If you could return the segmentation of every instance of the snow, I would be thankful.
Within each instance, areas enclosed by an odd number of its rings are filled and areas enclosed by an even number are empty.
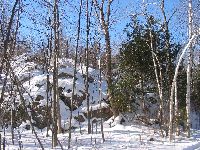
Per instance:
[[[39,102],[41,107],[47,105],[47,93],[46,95],[47,87],[47,74],[43,68],[44,67],[33,62],[28,62],[28,58],[32,56],[25,54],[19,56],[14,60],[11,63],[15,73],[18,77],[22,84],[26,92],[22,93],[26,101],[26,104],[32,103],[39,95],[41,99]],[[62,87],[63,93],[66,97],[70,98],[72,94],[73,79],[74,69],[74,60],[70,59],[63,58],[58,60],[59,64],[58,74],[64,74],[64,76],[58,79],[58,87]],[[96,110],[100,108],[99,100],[99,78],[98,80],[99,71],[89,67],[89,75],[94,81],[91,83],[89,83],[89,91],[90,95],[89,97],[91,105],[91,110]],[[79,97],[81,97],[85,91],[85,80],[83,76],[86,72],[86,66],[82,64],[78,64],[77,67],[76,81],[75,92],[73,93]],[[61,114],[61,118],[62,126],[64,126],[66,122],[69,118],[69,108],[65,105],[63,101],[60,100]],[[73,112],[74,117],[78,115],[78,111],[85,119],[84,114],[87,110],[87,105],[86,100],[83,99],[82,105],[78,109]],[[102,98],[106,99],[106,94],[107,84],[103,76],[102,78]],[[53,63],[51,63],[49,75],[49,80],[51,85],[53,85],[53,74],[52,70],[53,66]],[[104,102],[102,102],[102,107],[108,107],[108,105]],[[9,98],[5,96],[6,100],[4,101],[10,101]],[[77,126],[75,120],[73,126]],[[18,94],[16,99],[20,99]],[[0,91],[2,87],[0,84]],[[67,90],[71,90],[70,92]]]
[[[99,118],[92,117],[91,122],[96,119],[97,123],[93,123],[93,134],[87,134],[87,117],[84,115],[87,111],[87,102],[84,98],[81,106],[72,112],[72,126],[77,128],[73,130],[72,135],[71,150],[86,150],[90,149],[107,150],[121,150],[125,149],[134,150],[147,150],[161,149],[170,150],[189,150],[200,149],[200,130],[192,130],[192,138],[187,138],[183,135],[176,137],[174,141],[170,143],[167,138],[161,138],[160,132],[156,126],[152,126],[148,127],[138,123],[138,122],[133,119],[128,119],[128,117],[121,114],[117,118],[112,117],[103,123],[104,128],[105,142],[102,142]],[[27,104],[35,100],[37,96],[41,96],[41,100],[39,102],[39,106],[46,106],[47,102],[47,97],[46,93],[47,89],[47,73],[39,66],[33,62],[24,61],[29,57],[26,55],[21,55],[12,62],[12,65],[16,74],[22,83],[25,90],[23,94]],[[31,125],[29,121],[24,121],[19,127],[14,129],[14,144],[13,146],[10,126],[5,130],[5,137],[2,129],[0,132],[1,136],[5,138],[6,146],[6,150],[18,150],[21,142],[22,149],[29,150],[35,150],[40,149],[37,140],[31,130],[26,129],[27,125]],[[63,88],[63,94],[70,99],[72,92],[67,90],[72,89],[73,80],[74,62],[72,59],[59,59],[59,66],[63,66],[58,69],[59,74],[64,73],[69,75],[58,79],[58,86]],[[100,109],[99,86],[99,70],[97,69],[89,68],[89,75],[93,80],[93,82],[89,83],[89,88],[90,110],[96,110]],[[86,72],[86,66],[80,63],[77,67],[75,94],[80,97],[82,96],[85,91],[85,80],[83,76]],[[69,119],[70,111],[68,106],[61,100],[59,101],[60,107],[61,122],[63,129],[68,130],[69,128]],[[51,131],[49,131],[50,137],[46,137],[46,128],[42,129],[36,129],[38,135],[45,149],[46,150],[51,149]],[[102,75],[101,91],[102,96],[101,107],[106,108],[110,106],[105,102],[107,85],[104,77]],[[64,149],[67,149],[68,141],[68,134],[67,132],[57,135]],[[193,114],[192,126],[199,126],[199,114]],[[75,119],[78,115],[82,116],[86,121],[80,123]],[[52,70],[49,73],[49,79],[51,84],[53,84],[53,75]],[[154,97],[153,93],[148,93],[148,97]],[[5,102],[10,100],[8,96],[5,96]],[[19,95],[16,95],[16,101],[20,100]],[[122,119],[125,120],[125,124],[120,124]],[[0,75],[4,80],[5,75]],[[59,146],[53,149],[61,149]],[[28,108],[29,115],[31,110]],[[0,84],[0,91],[2,87]],[[81,127],[81,133],[79,132]]]
[[[90,110],[96,110],[100,109],[100,104],[94,104],[96,105],[91,104],[90,106]],[[108,106],[108,104],[104,102],[101,103],[101,108],[107,108]],[[84,112],[87,111],[87,107],[83,107],[80,109]]]
[[[100,125],[97,126],[97,131],[94,124],[93,134],[86,134],[87,129],[83,127],[81,130],[82,131],[81,135],[78,128],[73,131],[72,135],[71,150],[86,150],[91,149],[106,150],[110,149],[111,150],[120,150],[124,149],[135,150],[153,150],[157,149],[170,150],[192,150],[196,149],[196,150],[200,149],[200,131],[196,130],[192,130],[192,138],[186,138],[182,136],[176,137],[174,141],[170,143],[167,138],[161,138],[159,131],[150,127],[134,124],[124,125],[115,123],[117,124],[113,127],[104,127],[105,142],[103,143],[101,138]],[[38,143],[31,130],[24,130],[25,127],[28,122],[22,124],[19,128],[15,130],[14,135],[15,133],[15,143],[13,146],[11,143],[11,137],[10,128],[7,129],[5,137],[6,141],[6,150],[19,150],[19,142],[20,140],[23,147],[23,149],[27,150],[31,149],[32,150],[40,149]],[[46,137],[46,129],[41,130],[37,130],[37,133],[45,149],[46,150],[51,149],[51,137]],[[64,149],[67,149],[68,137],[68,132],[63,134],[59,134],[58,137]],[[54,149],[61,149],[59,146]],[[19,139],[19,134],[21,138]],[[115,120],[117,121],[119,118]],[[152,141],[149,139],[153,139]],[[18,141],[17,139],[18,136]]]

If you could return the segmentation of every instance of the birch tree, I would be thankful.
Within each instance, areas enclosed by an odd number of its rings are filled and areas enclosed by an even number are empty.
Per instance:
[[[114,105],[114,100],[112,98],[112,63],[111,57],[112,52],[111,45],[110,33],[109,29],[110,25],[111,5],[113,1],[114,0],[106,0],[108,1],[103,0],[99,3],[97,0],[93,0],[96,10],[97,19],[100,21],[101,27],[104,34],[106,47],[106,75],[108,87],[108,93],[107,91],[108,97],[109,102],[110,100],[111,106],[111,107],[114,117],[117,117],[119,113],[118,108],[117,109]],[[108,11],[104,12],[105,4],[106,6],[105,2],[107,2],[107,10]]]
[[[170,113],[169,128],[169,141],[172,141],[173,137],[173,123],[174,115],[173,117],[174,111],[174,94],[176,79],[177,81],[178,72],[180,65],[185,53],[186,53],[191,44],[195,41],[197,37],[200,33],[192,35],[191,40],[190,38],[188,43],[182,51],[182,52],[179,58],[178,57],[178,62],[176,66],[174,75],[172,84],[171,88],[170,99]]]
[[[99,69],[99,95],[100,109],[100,113],[101,125],[101,129],[102,139],[104,143],[105,141],[104,132],[103,127],[103,123],[102,112],[103,114],[102,109],[102,79],[101,74],[102,76],[101,71],[101,57],[99,54],[99,59],[98,63]]]
[[[156,51],[154,45],[155,41],[153,40],[155,39],[153,34],[152,31],[153,31],[152,22],[150,17],[147,13],[146,2],[145,4],[143,0],[143,2],[144,14],[147,20],[149,28],[150,43],[149,46],[151,50],[152,55],[152,59],[153,63],[155,76],[156,78],[156,82],[158,90],[159,98],[159,111],[158,115],[160,128],[161,130],[162,136],[164,136],[163,133],[162,124],[163,126],[163,104],[164,106],[163,97],[163,81],[162,68],[159,60],[156,54]],[[164,22],[166,30],[166,35],[168,35],[168,25],[167,25],[165,13],[164,8],[164,0],[162,0],[161,7],[162,13],[164,17]],[[167,39],[167,48],[169,48],[169,43]]]
[[[187,87],[186,100],[186,104],[187,120],[187,125],[186,123],[187,131],[187,137],[190,137],[190,128],[191,124],[190,117],[190,108],[191,104],[190,103],[191,87],[191,76],[192,60],[192,42],[189,46],[188,56],[186,57],[188,57],[187,68]],[[192,37],[192,0],[188,0],[188,17],[189,21],[188,23],[189,35],[189,39],[193,38]]]

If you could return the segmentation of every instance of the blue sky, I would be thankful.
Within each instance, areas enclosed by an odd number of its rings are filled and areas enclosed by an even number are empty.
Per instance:
[[[126,25],[126,24],[130,22],[130,15],[141,12],[142,8],[141,4],[144,0],[114,0],[112,7],[112,12],[111,19],[112,25],[110,31],[111,36],[112,44],[120,44],[120,42],[125,39],[126,35],[123,31]],[[21,35],[22,35],[31,39],[31,38],[37,41],[41,41],[45,39],[44,36],[46,34],[47,30],[43,24],[44,20],[48,18],[47,14],[47,9],[43,6],[39,5],[36,1],[31,0],[25,2],[30,5],[25,7],[26,13],[23,13],[21,22],[22,26],[20,29]],[[79,6],[79,0],[68,0],[66,3],[66,0],[61,0],[60,9],[61,15],[62,31],[69,37],[76,37],[77,29],[77,18],[78,14],[77,10]],[[169,26],[174,37],[178,41],[182,41],[186,39],[187,35],[187,31],[186,26],[182,25],[178,27],[177,22],[180,21],[177,15],[181,15],[177,12],[171,20]],[[152,14],[162,21],[164,19],[161,15],[161,11],[158,5],[160,0],[146,0],[149,4],[147,8],[149,14]],[[183,3],[178,0],[165,0],[165,7],[167,18],[170,18],[173,13],[175,9],[179,8]],[[85,21],[86,20],[82,19],[82,29],[81,36],[84,40],[85,34]],[[36,26],[33,22],[29,17],[35,18]],[[82,18],[84,18],[85,12],[82,13]],[[40,32],[37,31],[40,30]]]
[[[118,2],[113,6],[117,7],[118,5],[123,8],[121,12],[123,13],[121,17],[121,20],[118,21],[115,26],[115,31],[116,29],[114,36],[116,35],[121,36],[122,33],[120,32],[125,28],[126,24],[130,22],[130,18],[129,16],[133,14],[140,13],[142,10],[142,4],[143,0],[118,0]],[[159,20],[163,21],[163,17],[159,6],[159,1],[157,0],[156,4],[155,1],[156,0],[148,0],[149,5],[147,6],[148,14],[152,14],[153,15]],[[178,9],[179,6],[180,8],[181,2],[178,0],[165,0],[165,9],[167,17],[168,18],[170,18],[176,9]],[[178,35],[178,31],[176,31],[177,27],[176,26],[178,19],[179,18],[175,16],[178,15],[178,10],[171,19],[171,20],[169,23],[169,28],[171,29],[170,31],[174,33],[174,35],[175,37],[177,33]],[[186,29],[184,26],[184,30]],[[125,12],[124,10],[125,8]]]

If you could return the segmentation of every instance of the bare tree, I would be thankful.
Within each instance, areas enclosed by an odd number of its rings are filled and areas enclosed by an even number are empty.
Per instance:
[[[4,94],[5,90],[5,88],[7,81],[7,77],[9,73],[9,63],[7,63],[7,60],[9,60],[9,57],[10,53],[8,51],[8,46],[10,41],[11,31],[14,20],[15,14],[17,13],[15,13],[17,5],[19,2],[19,0],[16,0],[12,9],[11,15],[8,25],[6,35],[6,37],[4,41],[4,47],[3,58],[1,63],[0,72],[1,75],[4,67],[4,62],[6,62],[6,78],[4,79],[3,86],[0,99],[0,103],[4,102],[3,101]]]
[[[18,78],[15,74],[12,67],[11,67],[10,60],[7,59],[5,60],[8,65],[10,68],[9,68],[11,75],[10,74],[11,80],[14,86],[16,86],[16,91],[18,92],[20,99],[20,103],[21,101],[23,108],[24,106],[24,110],[27,115],[27,119],[29,120],[30,124],[30,125],[35,136],[42,150],[44,150],[44,149],[43,145],[36,132],[32,122],[32,119],[28,112],[26,104],[26,100],[24,98],[22,91],[25,91],[24,87],[23,87],[21,82],[20,82]],[[30,97],[31,98],[30,94],[28,92],[28,94]]]
[[[178,89],[177,85],[177,81],[175,81],[174,85],[175,83],[174,88],[175,88],[174,91],[175,104],[174,105],[175,109],[174,107],[174,111],[176,126],[175,124],[176,131],[176,135],[180,136],[178,135],[180,135],[179,123],[179,119],[178,104],[178,94],[177,87]]]
[[[31,118],[31,116],[29,116],[28,112],[26,107],[25,100],[22,93],[20,89],[20,83],[17,77],[14,73],[15,72],[12,72],[13,76],[14,83],[16,83],[17,90],[20,96],[20,100],[21,100],[26,113],[27,115],[28,113],[28,119],[32,128],[32,130],[40,146],[42,150],[44,150],[43,143],[42,145],[41,141],[38,136],[33,125]]]
[[[107,3],[107,9],[106,13],[104,12],[105,4],[105,0],[101,0],[101,2],[100,4],[97,0],[93,0],[93,1],[95,5],[97,18],[100,20],[101,26],[104,34],[106,46],[106,71],[107,71],[106,75],[108,87],[108,98],[111,104],[111,107],[114,117],[117,117],[119,114],[118,108],[116,108],[115,104],[114,106],[114,102],[112,98],[112,65],[112,61],[111,57],[112,51],[110,41],[110,34],[109,30],[110,24],[111,6],[113,0],[108,0]]]
[[[88,4],[88,0],[86,2],[86,83],[85,81],[86,85],[86,93],[87,107],[87,111],[88,127],[88,134],[92,133],[91,132],[91,124],[90,120],[91,116],[90,106],[89,95],[89,90],[88,92],[89,87],[89,83],[88,79],[89,73],[88,75],[89,59],[89,38],[90,26],[89,11],[88,6],[89,8]]]
[[[160,127],[162,135],[163,136],[164,136],[163,133],[162,125],[163,123],[163,94],[162,79],[162,67],[161,69],[160,63],[154,51],[153,44],[153,38],[152,29],[150,29],[150,45],[152,56],[154,66],[154,70],[156,78],[156,81],[158,89],[159,96],[160,100],[159,111],[159,115]],[[158,70],[159,68],[159,72],[158,74]],[[157,59],[157,63],[156,61]]]
[[[182,52],[178,60],[178,62],[176,66],[174,75],[172,84],[171,88],[170,101],[170,113],[169,128],[169,141],[172,141],[173,137],[173,121],[174,115],[173,117],[174,112],[174,108],[173,110],[174,104],[174,94],[176,79],[177,81],[178,72],[181,62],[185,53],[188,49],[189,48],[191,43],[195,41],[198,35],[200,35],[200,33],[192,35],[191,40],[190,38],[188,43],[182,51]]]
[[[50,115],[49,108],[50,93],[50,86],[49,71],[49,67],[50,63],[49,54],[48,50],[51,48],[50,40],[48,40],[48,48],[46,49],[45,56],[45,61],[46,59],[45,64],[46,62],[45,67],[47,76],[47,80],[46,85],[47,83],[46,96],[47,103],[46,106],[46,114],[47,128],[47,132],[46,136],[48,137],[49,136],[48,132],[50,128],[50,117],[49,113]]]
[[[71,105],[70,114],[69,129],[68,145],[68,149],[70,148],[71,144],[71,135],[72,129],[71,131],[72,127],[72,114],[73,102],[75,98],[75,92],[76,80],[77,66],[78,50],[80,37],[81,21],[82,5],[82,0],[80,2],[79,12],[78,21],[78,29],[77,33],[76,46],[75,52],[74,65],[73,81],[72,90]]]
[[[156,51],[154,47],[154,43],[155,43],[154,39],[152,23],[151,22],[150,17],[147,13],[147,10],[146,5],[147,4],[143,3],[144,12],[143,12],[148,22],[150,38],[150,44],[149,46],[151,50],[152,55],[152,59],[154,67],[154,71],[156,79],[157,89],[158,87],[159,100],[160,98],[159,105],[159,112],[158,116],[159,120],[160,123],[159,123],[161,131],[162,136],[164,136],[163,133],[162,124],[163,126],[163,83],[162,79],[163,81],[162,68],[160,62],[156,54]],[[163,8],[164,10],[164,5]],[[163,2],[164,4],[164,1]]]
[[[53,137],[52,143],[52,147],[56,147],[58,144],[58,140],[57,136],[58,130],[58,102],[58,84],[57,80],[58,76],[58,43],[59,45],[58,40],[58,1],[56,0],[54,0],[54,12],[53,10],[54,16],[54,55],[53,53],[54,57],[53,59],[54,64],[53,75],[53,130],[52,139]]]
[[[100,109],[101,124],[101,129],[102,139],[104,143],[105,141],[104,132],[103,128],[103,124],[102,111],[102,79],[101,74],[102,76],[101,71],[101,58],[99,54],[99,65],[98,63],[99,67],[99,95]]]
[[[190,137],[190,124],[191,126],[190,117],[190,103],[191,87],[191,75],[192,59],[192,42],[189,47],[188,55],[187,58],[188,56],[187,69],[187,87],[186,100],[186,104],[187,120],[187,126],[186,124],[187,130],[187,137]],[[188,0],[188,5],[189,5],[188,9],[189,22],[188,26],[189,30],[189,39],[193,38],[192,37],[192,0]]]
[[[50,71],[49,70],[51,61],[52,51],[52,44],[53,38],[52,34],[51,21],[51,13],[50,15],[51,9],[51,5],[52,4],[48,3],[48,28],[49,32],[47,36],[48,41],[47,46],[45,53],[45,61],[46,59],[45,64],[46,62],[45,67],[47,76],[47,80],[46,85],[47,83],[46,96],[47,104],[46,108],[46,112],[47,128],[47,132],[46,136],[49,136],[49,133],[48,132],[50,128],[50,124],[51,112],[50,114],[49,109],[52,109],[52,92],[50,88],[50,74],[49,76]],[[49,108],[49,101],[51,105]]]

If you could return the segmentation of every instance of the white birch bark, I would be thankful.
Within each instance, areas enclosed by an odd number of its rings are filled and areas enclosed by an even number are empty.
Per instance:
[[[169,129],[169,140],[172,141],[173,131],[172,129],[173,125],[173,111],[174,101],[173,99],[174,95],[175,83],[177,78],[178,72],[180,65],[181,62],[186,51],[189,47],[192,42],[195,41],[196,37],[197,39],[197,35],[195,33],[191,38],[186,46],[183,50],[181,54],[179,60],[178,58],[178,63],[177,63],[174,76],[171,89],[170,102],[170,114]]]
[[[190,103],[191,87],[191,75],[192,59],[192,42],[189,46],[188,56],[187,69],[187,87],[186,100],[186,104],[187,120],[187,125],[186,123],[187,131],[187,137],[190,137],[190,128],[191,124],[190,117]],[[191,39],[192,35],[192,0],[188,0],[189,10],[188,9],[189,27],[188,25],[189,29],[189,39]]]
[[[101,58],[99,54],[99,95],[100,109],[101,123],[101,129],[102,139],[104,143],[105,141],[104,132],[103,128],[103,124],[102,109],[102,85],[101,70]]]
[[[175,92],[174,90],[175,94],[175,97],[174,95],[175,99],[175,107],[174,105],[175,109],[174,111],[175,111],[174,115],[175,113],[176,123],[176,135],[179,135],[180,134],[179,125],[179,120],[178,107],[178,103],[177,90],[177,81],[175,81],[175,84],[174,82],[175,85],[174,86],[175,90],[174,88]]]
[[[154,67],[154,71],[156,79],[156,80],[158,91],[159,96],[160,100],[158,116],[160,122],[160,126],[162,137],[164,137],[163,132],[162,126],[163,122],[163,87],[162,78],[163,80],[162,73],[162,69],[160,65],[160,63],[156,55],[153,45],[153,40],[152,27],[150,23],[149,23],[150,39],[150,45],[152,56],[153,63]],[[149,17],[147,13],[147,10],[145,1],[143,0],[143,8],[144,14],[148,20]],[[159,72],[158,74],[158,70],[159,68]],[[157,60],[157,64],[156,62]],[[164,1],[163,2],[164,4]]]

